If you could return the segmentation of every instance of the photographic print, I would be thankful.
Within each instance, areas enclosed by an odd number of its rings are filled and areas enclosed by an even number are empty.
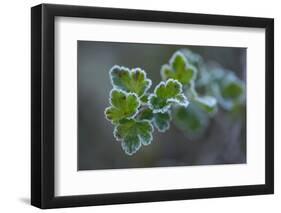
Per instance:
[[[268,18],[170,12],[164,11],[138,10],[51,4],[41,4],[31,8],[31,204],[42,209],[85,206],[210,198],[257,195],[274,193],[274,19]]]
[[[184,166],[239,164],[246,163],[246,87],[246,48],[205,46],[129,43],[90,41],[79,40],[77,45],[78,69],[77,67],[78,86],[78,170],[118,169]]]

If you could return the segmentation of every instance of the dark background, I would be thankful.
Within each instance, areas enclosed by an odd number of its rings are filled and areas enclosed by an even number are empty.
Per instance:
[[[226,164],[246,163],[246,132],[245,128],[240,132],[241,124],[230,122],[225,116],[225,114],[219,112],[212,120],[206,133],[199,139],[191,139],[171,123],[170,129],[164,133],[160,133],[156,130],[154,131],[152,144],[148,146],[142,146],[140,150],[133,156],[126,155],[122,149],[120,143],[113,137],[113,126],[109,121],[105,119],[104,112],[105,108],[109,105],[109,93],[112,88],[110,83],[109,72],[110,68],[115,64],[125,66],[130,68],[139,67],[145,70],[153,83],[150,92],[161,81],[160,74],[160,69],[162,65],[167,63],[174,52],[182,48],[187,48],[199,54],[207,61],[215,61],[219,63],[225,68],[235,71],[239,78],[245,81],[246,75],[246,48],[194,46],[150,44],[121,43],[85,41],[78,41],[78,170],[109,169],[150,167]]]

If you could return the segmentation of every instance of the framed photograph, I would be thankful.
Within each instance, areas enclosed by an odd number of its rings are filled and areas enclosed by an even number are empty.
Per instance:
[[[31,196],[32,205],[42,208],[52,208],[190,199],[267,194],[273,194],[274,187],[274,19],[262,18],[121,9],[43,4],[31,8],[31,69],[32,83]]]

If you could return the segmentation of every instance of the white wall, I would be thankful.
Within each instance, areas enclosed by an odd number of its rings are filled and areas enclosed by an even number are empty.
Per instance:
[[[30,7],[43,2],[37,0],[21,1],[1,1],[0,50],[0,92],[1,96],[0,113],[0,145],[1,143],[0,156],[1,171],[0,178],[0,212],[39,212],[39,210],[29,205],[30,187]],[[211,199],[139,204],[105,206],[99,207],[91,207],[51,210],[51,212],[113,212],[139,212],[143,211],[166,212],[226,212],[230,213],[235,212],[275,212],[281,205],[281,171],[280,167],[281,157],[281,132],[279,128],[281,128],[280,112],[281,106],[280,87],[281,77],[280,71],[281,65],[279,60],[281,53],[280,36],[281,38],[281,8],[278,1],[269,0],[263,1],[237,0],[233,1],[217,0],[206,1],[200,0],[189,1],[187,0],[158,1],[146,0],[135,1],[129,0],[118,1],[110,0],[82,0],[78,1],[72,0],[67,1],[63,0],[51,1],[45,0],[44,3],[76,4],[85,5],[113,7],[190,12],[217,14],[271,17],[275,18],[275,83],[275,129],[276,133],[275,142],[275,166],[276,170],[275,195]]]

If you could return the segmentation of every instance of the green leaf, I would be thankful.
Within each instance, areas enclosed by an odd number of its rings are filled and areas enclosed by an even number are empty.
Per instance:
[[[144,94],[146,95],[143,95],[140,99],[143,104],[147,104],[148,103],[148,99],[149,95],[148,94]]]
[[[188,103],[187,98],[184,94],[180,94],[176,96],[174,97],[176,98],[173,98],[169,99],[169,102],[173,103],[173,102],[178,104],[179,105],[187,107],[189,102]]]
[[[214,82],[211,86],[210,84],[210,88],[212,92],[216,98],[220,106],[224,109],[229,111],[230,109],[231,111],[234,105],[234,102],[230,99],[226,99],[222,97],[221,90],[221,88],[219,84],[215,83]]]
[[[154,116],[153,123],[158,130],[160,132],[164,132],[169,129],[170,125],[170,122],[172,118],[171,117],[170,113],[166,112],[167,113],[158,113],[154,114]]]
[[[153,113],[153,111],[151,109],[147,108],[142,110],[141,110],[138,115],[138,120],[145,120],[152,121],[153,125],[157,128],[159,132],[164,132],[169,129],[170,125],[170,122],[172,118],[170,114],[170,112],[161,113]]]
[[[202,136],[208,125],[209,121],[209,119],[206,113],[205,113],[193,103],[190,103],[189,107],[186,108],[182,107],[177,107],[173,112],[173,119],[176,125],[190,137],[198,137]]]
[[[138,115],[138,120],[145,120],[152,121],[153,125],[157,128],[159,132],[164,132],[169,129],[170,125],[170,122],[172,118],[170,114],[170,112],[161,113],[153,113],[153,111],[151,109],[147,108],[142,110],[141,110]]]
[[[210,85],[210,89],[218,101],[218,102],[223,109],[230,111],[235,110],[236,106],[239,105],[243,105],[245,102],[246,94],[244,82],[239,79],[233,72],[229,71],[221,78],[221,80],[213,83]]]
[[[121,143],[122,149],[124,150],[127,155],[132,155],[138,151],[142,145],[149,145],[152,141],[152,137],[153,127],[149,121],[138,121],[134,119],[126,119],[121,122],[115,127],[114,131],[114,135],[117,140],[122,142]]]
[[[182,93],[182,86],[180,82],[176,80],[170,79],[168,81],[164,82],[163,81],[159,83],[156,87],[154,91],[154,94],[150,94],[148,102],[149,108],[153,110],[153,113],[157,113],[160,112],[164,113],[168,111],[172,103],[174,103],[187,107],[189,103],[187,99]]]
[[[188,63],[185,57],[182,53],[178,51],[179,52],[174,53],[174,54],[171,59],[170,58],[169,64],[163,65],[161,69],[161,75],[164,80],[170,79],[174,79],[177,80],[184,85],[190,84],[189,83],[193,80],[195,80],[197,71],[195,67],[193,65],[189,64]]]
[[[217,102],[215,98],[211,96],[205,96],[201,97],[197,96],[198,97],[194,98],[194,102],[205,111],[209,113],[215,113],[217,109]]]
[[[203,59],[199,54],[195,53],[188,49],[183,49],[179,51],[184,55],[188,62],[195,66],[198,70],[200,66],[204,63]]]
[[[222,83],[222,95],[224,98],[237,99],[241,96],[243,95],[244,91],[244,86],[242,82],[239,80],[234,78],[232,79],[225,79]]]
[[[117,65],[116,65],[111,68],[110,72],[111,82],[114,87],[118,89],[122,90],[126,92],[131,92],[136,93],[139,97],[146,93],[146,91],[150,88],[151,84],[151,80],[146,77],[146,72],[143,70],[139,68],[129,69],[125,67],[121,67]]]
[[[130,118],[134,117],[137,112],[139,105],[140,107],[140,102],[138,97],[133,93],[127,93],[120,90],[113,89],[110,93],[110,102],[111,106],[105,109],[105,114],[106,118],[114,124],[125,118]]]

